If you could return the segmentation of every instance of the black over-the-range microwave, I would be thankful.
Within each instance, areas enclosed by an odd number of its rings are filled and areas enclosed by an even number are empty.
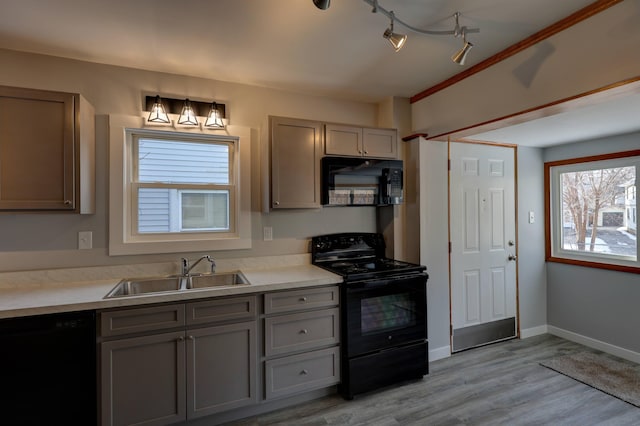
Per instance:
[[[323,157],[321,161],[322,173],[322,204],[326,206],[373,206],[400,204],[403,202],[403,162],[399,160],[368,159],[356,157]]]

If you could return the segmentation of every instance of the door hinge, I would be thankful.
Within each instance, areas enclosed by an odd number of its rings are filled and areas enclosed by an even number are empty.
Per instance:
[[[451,161],[449,158],[447,161],[447,168],[450,172],[451,168]]]
[[[454,325],[450,324],[450,336],[453,336],[453,326]]]
[[[452,253],[452,244],[450,241],[448,244],[448,249],[449,253]]]

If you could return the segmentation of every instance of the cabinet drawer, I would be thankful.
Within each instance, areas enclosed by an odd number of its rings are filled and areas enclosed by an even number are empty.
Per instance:
[[[188,325],[219,322],[234,320],[256,319],[256,296],[244,296],[235,298],[219,299],[189,303],[187,305],[187,317],[186,321]]]
[[[302,354],[271,360],[265,362],[265,369],[266,399],[274,398],[337,384],[340,380],[340,358],[339,347],[335,347]]]
[[[100,318],[101,336],[111,336],[164,329],[182,326],[185,324],[185,309],[183,304],[178,304],[174,305],[169,305],[102,312]]]
[[[265,356],[282,354],[336,344],[339,342],[339,310],[336,308],[324,310],[265,318]]]
[[[265,294],[265,314],[282,313],[314,308],[325,307],[338,306],[339,302],[339,293],[337,285],[330,287],[325,287],[291,291],[269,293]]]

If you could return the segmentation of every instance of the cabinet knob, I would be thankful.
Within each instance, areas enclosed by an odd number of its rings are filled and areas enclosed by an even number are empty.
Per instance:
[[[179,336],[181,337],[178,337],[177,341],[179,342],[183,342],[185,340],[184,336]]]
[[[72,203],[72,201],[70,200],[64,200],[64,205],[71,205]]]
[[[303,329],[299,332],[302,334],[308,334],[308,330],[307,329]]]
[[[298,300],[300,300],[300,302],[305,302],[307,301],[307,297],[302,297]]]
[[[279,201],[274,201],[274,205],[278,206],[279,205],[280,205]]]
[[[364,153],[365,155],[368,154],[368,151],[365,150]]]
[[[309,372],[305,369],[304,369],[299,373],[302,375],[307,375],[308,373]]]
[[[195,340],[194,336],[190,335],[188,336],[187,337],[188,340],[193,340],[191,341]]]

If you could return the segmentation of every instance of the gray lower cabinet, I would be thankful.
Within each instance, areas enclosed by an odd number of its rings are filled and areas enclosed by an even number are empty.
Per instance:
[[[101,344],[102,368],[102,425],[165,425],[186,420],[186,374],[185,351],[186,344],[183,332],[171,332],[106,342]]]
[[[325,388],[336,384],[340,381],[339,320],[339,294],[337,285],[302,290],[275,292],[265,294],[264,345],[265,400],[289,396],[316,389]]]
[[[167,425],[257,403],[257,336],[255,296],[240,297],[181,304],[174,304],[152,307],[101,312],[101,352],[102,425]],[[131,336],[122,330],[145,330]],[[207,321],[208,325],[183,325]],[[229,318],[235,318],[236,322],[229,323]],[[166,332],[167,326],[175,329]]]

